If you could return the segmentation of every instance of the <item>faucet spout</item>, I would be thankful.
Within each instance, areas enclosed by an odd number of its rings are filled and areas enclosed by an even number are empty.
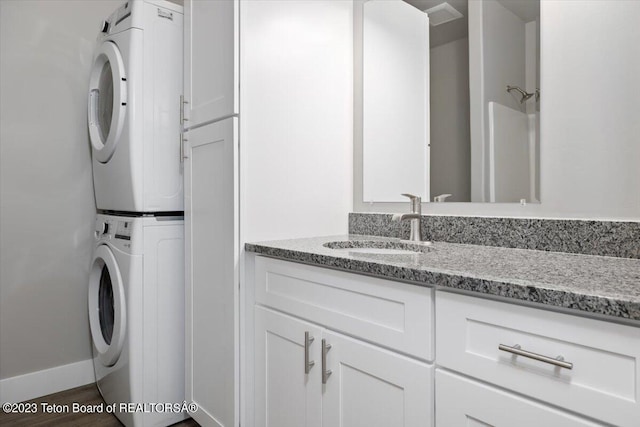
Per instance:
[[[391,221],[398,222],[405,220],[411,220],[411,227],[410,236],[409,240],[413,242],[422,242],[421,233],[421,198],[410,194],[403,194],[403,196],[409,197],[411,201],[411,213],[399,214],[394,214]]]
[[[392,219],[393,222],[399,222],[405,220],[421,219],[419,218],[422,217],[418,214],[412,213],[406,213],[404,214],[393,214]]]

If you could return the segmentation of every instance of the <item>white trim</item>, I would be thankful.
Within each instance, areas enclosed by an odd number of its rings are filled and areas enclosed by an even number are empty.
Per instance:
[[[9,402],[13,403],[28,400],[95,382],[94,368],[92,359],[88,359],[82,361],[4,379],[0,380],[0,403]]]

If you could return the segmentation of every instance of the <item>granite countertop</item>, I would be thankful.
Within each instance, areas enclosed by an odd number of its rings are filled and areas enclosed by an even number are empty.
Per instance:
[[[599,256],[439,242],[433,242],[426,253],[412,253],[395,255],[358,253],[345,249],[332,249],[322,245],[329,242],[353,240],[368,241],[398,242],[398,239],[358,235],[331,236],[252,243],[245,244],[246,250],[267,256],[407,282],[419,285],[433,285],[492,295],[620,318],[640,321],[640,260]]]

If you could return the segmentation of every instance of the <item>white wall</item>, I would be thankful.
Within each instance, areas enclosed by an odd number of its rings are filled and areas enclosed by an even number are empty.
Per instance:
[[[87,287],[95,213],[89,145],[86,122],[86,92],[94,42],[101,20],[119,5],[118,1],[2,1],[0,5],[0,332],[0,378],[4,379],[89,359],[91,352],[87,312]],[[66,368],[65,377],[75,377],[79,371]],[[6,389],[8,382],[2,381],[2,396],[12,391]],[[91,364],[75,364],[85,373]],[[48,386],[41,381],[33,386]],[[85,382],[78,377],[71,380]]]
[[[240,62],[241,73],[240,102],[241,208],[241,234],[242,242],[347,233],[347,213],[352,210],[353,54],[353,10],[351,1],[302,1],[245,2],[241,6],[241,24],[242,28]]]
[[[628,220],[640,221],[640,130],[638,94],[640,90],[640,1],[608,1],[577,0],[573,1],[541,1],[541,130],[541,203],[522,206],[518,204],[440,203],[423,206],[424,214]],[[360,212],[401,212],[409,209],[407,204],[379,204],[371,206],[358,202],[358,188],[354,188],[354,209]]]
[[[469,58],[468,39],[464,38],[435,47],[430,50],[431,99],[432,103],[430,111],[431,145],[430,181],[432,198],[440,194],[452,194],[447,202],[470,201],[470,141],[469,118]]]
[[[640,1],[592,1],[586,0],[573,2],[542,2],[541,9],[541,154],[541,200],[554,211],[565,211],[569,202],[573,214],[640,219],[640,104],[638,98],[640,89]]]

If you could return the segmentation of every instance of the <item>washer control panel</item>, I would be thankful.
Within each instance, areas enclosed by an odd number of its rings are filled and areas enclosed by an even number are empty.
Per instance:
[[[129,241],[131,240],[131,222],[129,221],[117,221],[117,229],[113,231],[115,232],[114,236],[117,240],[118,239]]]
[[[138,254],[142,244],[142,238],[137,238],[138,235],[142,236],[143,224],[144,219],[141,218],[110,215],[99,213],[96,218],[94,234],[96,245],[107,244],[113,249],[117,249],[125,253],[132,254]]]
[[[114,225],[117,221],[106,220],[102,220],[98,219],[96,222],[95,231],[95,235],[96,239],[110,239],[114,232]]]
[[[95,230],[95,238],[103,240],[119,239],[121,240],[130,241],[132,233],[132,221],[114,220],[97,220]]]

